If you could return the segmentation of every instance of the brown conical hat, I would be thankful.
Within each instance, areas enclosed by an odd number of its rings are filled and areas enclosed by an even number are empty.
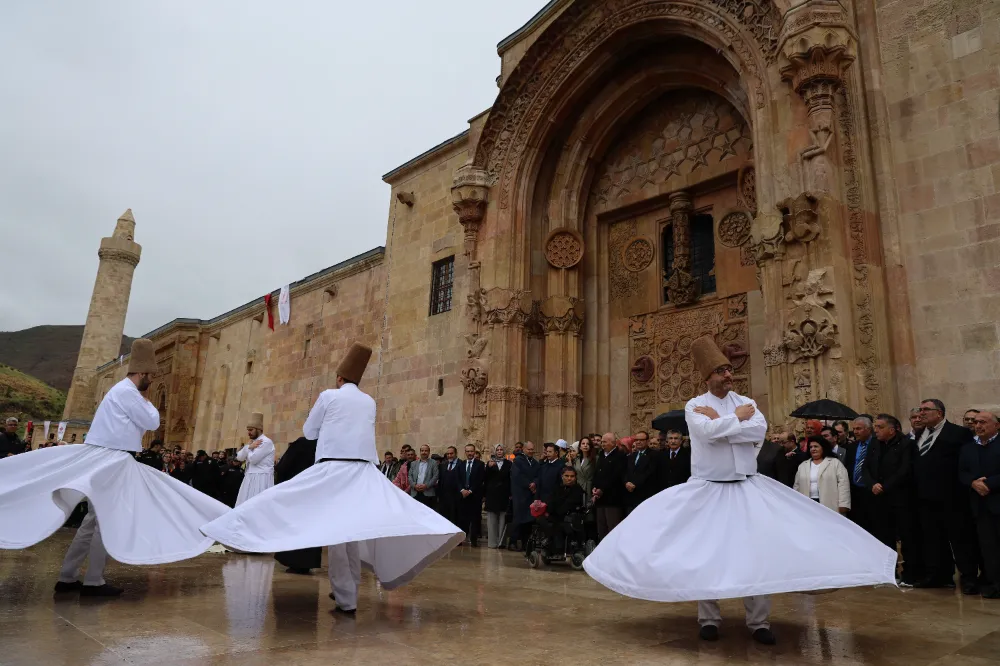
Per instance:
[[[263,432],[263,414],[259,412],[255,412],[251,414],[251,415],[246,427],[250,428],[254,428]]]
[[[354,342],[337,368],[336,375],[348,381],[359,384],[372,354],[371,348]]]
[[[717,368],[731,364],[730,360],[721,352],[712,335],[706,335],[695,340],[691,346],[691,352],[696,369],[703,380],[707,379]]]
[[[157,368],[153,344],[149,339],[140,338],[133,341],[128,365],[127,374],[156,374]]]

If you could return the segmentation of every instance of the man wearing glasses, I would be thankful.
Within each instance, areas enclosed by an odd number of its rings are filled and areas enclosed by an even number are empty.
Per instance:
[[[975,416],[976,440],[962,450],[960,461],[960,481],[971,499],[972,511],[975,517],[981,553],[990,584],[984,584],[981,591],[983,598],[1000,599],[1000,589],[996,586],[1000,578],[1000,435],[1000,422],[995,414],[983,411]]]
[[[961,576],[960,583],[964,594],[978,594],[979,561],[975,525],[968,499],[967,489],[958,483],[959,458],[962,447],[972,442],[972,433],[965,428],[947,421],[944,403],[937,399],[928,399],[920,402],[920,420],[925,429],[916,440],[917,452],[914,463],[917,497],[917,511],[920,523],[922,551],[925,561],[925,576],[914,585],[926,588],[955,588],[954,575],[956,564]]]

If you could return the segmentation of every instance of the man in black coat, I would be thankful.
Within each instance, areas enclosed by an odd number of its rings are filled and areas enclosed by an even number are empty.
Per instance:
[[[552,494],[562,483],[562,471],[566,466],[565,461],[560,458],[559,449],[553,442],[546,442],[544,446],[544,458],[539,467],[537,478],[537,487],[535,495],[535,499],[548,503]]]
[[[515,546],[515,542],[520,541],[522,548],[526,548],[534,519],[530,512],[530,506],[534,499],[537,488],[537,481],[540,465],[534,458],[534,444],[529,441],[524,443],[521,451],[516,450],[511,471],[511,492],[513,511],[513,522],[514,530],[508,547],[513,550]]]
[[[648,449],[649,437],[647,431],[639,431],[633,436],[634,450],[626,459],[625,488],[625,509],[628,514],[645,500],[651,497],[659,491],[659,474],[657,454]]]
[[[923,430],[917,441],[917,454],[914,460],[914,472],[917,494],[917,504],[927,576],[917,583],[917,587],[936,588],[954,588],[954,573],[957,564],[963,594],[978,594],[979,560],[975,521],[968,498],[968,488],[960,484],[958,474],[960,452],[965,445],[973,442],[973,434],[965,428],[949,422],[945,419],[945,406],[939,399],[922,400],[920,410]]]
[[[596,510],[598,538],[600,541],[624,519],[625,496],[625,477],[626,465],[625,454],[619,450],[617,437],[612,433],[605,433],[601,439],[602,452],[598,455],[592,489]]]
[[[486,465],[485,480],[485,509],[487,513],[487,522],[488,548],[501,548],[511,499],[511,462],[506,459],[504,447],[498,444]]]
[[[852,423],[853,438],[848,445],[844,464],[849,476],[851,499],[851,509],[848,515],[851,520],[874,536],[871,518],[871,506],[874,500],[871,490],[867,485],[863,472],[868,455],[874,448],[877,442],[874,436],[873,423],[867,416],[859,416]]]
[[[18,424],[18,419],[14,417],[10,417],[6,419],[4,431],[0,433],[0,458],[16,455],[25,452],[25,443],[21,441],[17,434]]]
[[[485,483],[485,466],[482,461],[476,459],[476,446],[469,444],[465,446],[466,460],[457,465],[460,487],[457,511],[459,520],[456,524],[465,532],[469,539],[471,547],[478,547],[478,540],[481,529],[483,498]]]
[[[162,441],[158,439],[151,441],[149,448],[142,451],[137,457],[137,461],[151,467],[161,472],[163,468],[163,460],[161,452],[162,448]]]
[[[441,515],[454,524],[458,525],[459,519],[457,511],[460,496],[460,492],[462,485],[458,470],[459,462],[457,458],[457,449],[453,446],[449,446],[446,451],[445,458],[439,465],[438,498],[438,510]]]
[[[217,497],[218,493],[219,480],[219,472],[217,466],[212,464],[207,454],[204,450],[198,450],[195,461],[191,467],[191,485],[197,490],[212,497]]]
[[[895,550],[897,539],[900,543],[904,562],[901,580],[902,585],[911,586],[924,578],[923,561],[915,505],[915,486],[913,478],[913,461],[916,454],[916,444],[902,434],[899,420],[889,414],[879,414],[874,421],[874,432],[876,441],[866,457],[862,473],[865,486],[871,490],[872,498],[870,517],[873,529],[872,534],[887,546]]]
[[[667,432],[666,448],[659,453],[659,461],[660,487],[663,489],[687,482],[691,474],[691,452],[689,447],[683,447],[683,438],[680,432],[671,430]]]
[[[977,528],[978,541],[989,583],[981,588],[983,598],[996,599],[1000,598],[1000,514],[1000,420],[991,412],[981,411],[975,416],[976,440],[964,446],[960,454],[959,479],[961,485],[969,489],[969,497]]]
[[[231,508],[235,506],[239,491],[245,476],[240,463],[234,458],[230,457],[221,466],[221,480],[219,488],[219,500]]]
[[[549,544],[546,550],[549,556],[565,553],[565,518],[573,513],[581,511],[585,505],[585,498],[583,489],[577,482],[576,470],[572,467],[563,466],[561,470],[560,482],[549,497],[547,509],[547,515],[539,519],[539,523],[549,536]]]
[[[274,470],[275,485],[289,480],[312,466],[315,460],[317,441],[302,437],[289,444],[288,448],[275,465]],[[310,569],[321,567],[322,547],[315,547],[275,553],[274,557],[278,562],[287,567],[286,572],[295,574],[310,575]]]

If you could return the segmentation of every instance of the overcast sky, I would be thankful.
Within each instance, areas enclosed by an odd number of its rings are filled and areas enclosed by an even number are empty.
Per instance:
[[[0,209],[3,247],[0,331],[44,324],[84,324],[97,267],[97,248],[126,207],[133,209],[143,256],[135,274],[125,333],[137,337],[177,317],[211,318],[283,285],[384,243],[390,190],[380,176],[467,127],[467,120],[493,104],[500,64],[495,44],[529,20],[546,0],[471,2],[467,0],[269,1],[74,2],[34,0],[0,3]]]

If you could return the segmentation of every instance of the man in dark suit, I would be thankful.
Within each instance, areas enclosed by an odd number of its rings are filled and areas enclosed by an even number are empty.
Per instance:
[[[315,457],[317,441],[302,437],[289,444],[288,448],[275,465],[274,470],[274,478],[275,484],[280,484],[293,478],[313,465],[315,461]],[[287,567],[286,572],[301,575],[309,575],[311,570],[321,567],[322,547],[316,547],[276,553],[274,555],[275,560]]]
[[[602,539],[619,524],[624,517],[625,497],[625,489],[624,480],[626,464],[624,453],[618,449],[618,441],[614,433],[605,433],[601,439],[602,452],[598,455],[592,489],[596,510],[598,540]]]
[[[535,499],[548,503],[552,493],[562,484],[562,471],[566,466],[565,461],[559,457],[559,449],[555,443],[548,442],[543,445],[543,460],[540,465],[537,476]]]
[[[889,414],[880,414],[875,418],[874,431],[876,441],[866,457],[862,472],[863,483],[872,491],[871,516],[873,535],[895,551],[897,538],[901,545],[903,564],[901,584],[910,587],[924,578],[923,561],[915,507],[915,485],[913,479],[913,461],[916,454],[916,444],[902,434],[899,420]]]
[[[979,562],[975,523],[968,497],[968,490],[958,482],[959,459],[962,448],[973,441],[973,434],[964,427],[948,422],[945,418],[945,406],[939,399],[922,400],[920,409],[923,431],[916,441],[917,454],[914,460],[914,472],[917,494],[917,504],[927,576],[917,583],[917,587],[936,588],[955,588],[954,573],[957,564],[963,593],[970,595],[978,593]]]
[[[851,520],[874,536],[871,520],[871,505],[873,501],[871,489],[865,485],[863,471],[867,457],[876,442],[873,430],[873,422],[866,416],[859,416],[852,423],[853,441],[848,445],[844,463],[850,479],[851,509],[848,515]]]
[[[457,509],[460,496],[459,492],[462,486],[458,470],[457,449],[453,446],[449,446],[446,451],[445,458],[440,464],[439,470],[438,491],[439,502],[438,509],[441,515],[453,523],[458,524],[458,519]]]
[[[659,461],[660,486],[663,489],[687,482],[691,474],[691,455],[690,448],[682,446],[683,442],[682,434],[674,429],[667,432],[666,446],[665,450],[661,451]]]
[[[1000,423],[996,414],[982,410],[975,417],[976,440],[962,448],[958,470],[960,483],[969,490],[972,511],[976,522],[979,545],[990,584],[983,586],[981,593],[984,598],[995,599],[1000,598],[1000,504]]]
[[[633,438],[634,452],[627,457],[625,480],[625,509],[628,514],[645,500],[651,497],[659,491],[658,464],[656,453],[648,449],[649,437],[647,431],[638,431]]]
[[[483,498],[485,478],[485,466],[482,461],[476,459],[476,447],[469,443],[465,448],[466,460],[457,465],[460,484],[458,507],[458,526],[468,535],[471,547],[478,547],[478,540],[481,527]]]

